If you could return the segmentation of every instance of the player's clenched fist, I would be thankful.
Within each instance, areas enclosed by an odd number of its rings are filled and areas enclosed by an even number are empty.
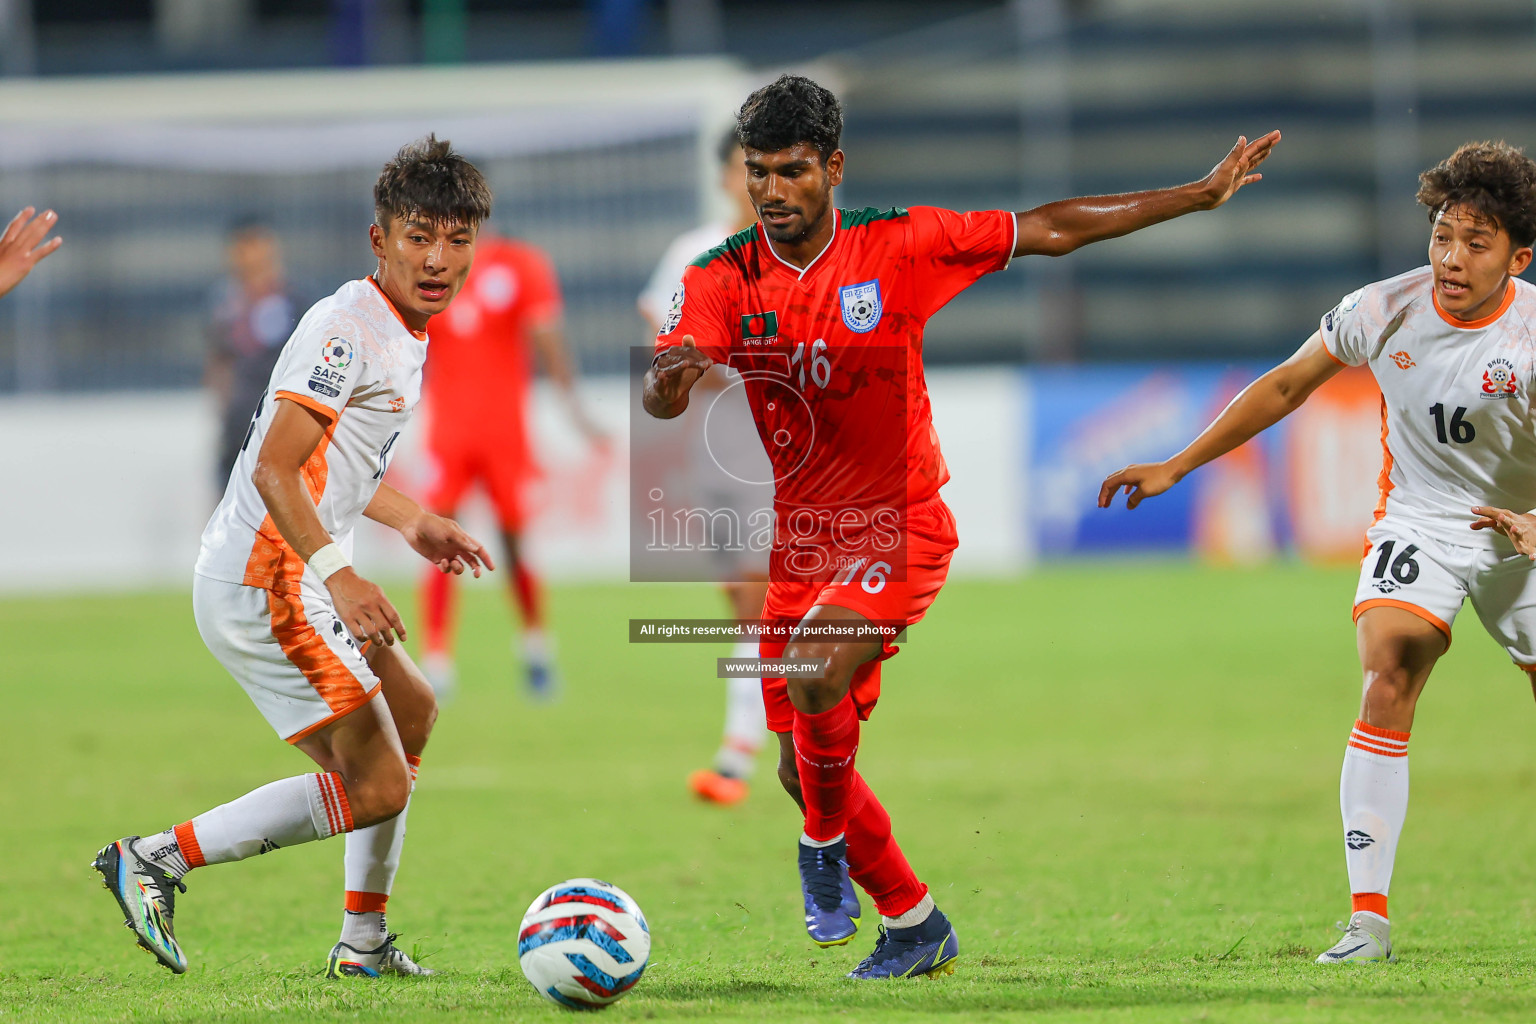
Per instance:
[[[1478,518],[1470,525],[1473,530],[1491,529],[1508,537],[1519,553],[1536,562],[1536,513],[1515,513],[1510,510],[1486,506],[1475,506],[1470,509]]]
[[[380,587],[357,574],[350,566],[331,573],[324,581],[333,599],[337,614],[355,638],[392,647],[396,634],[403,642],[406,638],[406,630],[399,615]]]
[[[1126,506],[1130,509],[1136,508],[1143,499],[1161,494],[1169,489],[1181,479],[1181,475],[1165,463],[1159,463],[1131,465],[1109,476],[1101,486],[1098,499],[1098,508],[1109,508],[1116,494],[1122,489],[1128,494]]]
[[[659,418],[672,418],[686,409],[688,392],[699,377],[713,365],[713,361],[696,347],[693,336],[686,335],[681,345],[665,349],[658,355],[646,375],[644,387],[644,406],[648,413]]]
[[[467,569],[478,579],[483,568],[488,571],[494,569],[493,561],[484,546],[465,532],[454,520],[424,511],[417,519],[403,527],[400,532],[413,549],[437,566],[441,572],[462,575]]]

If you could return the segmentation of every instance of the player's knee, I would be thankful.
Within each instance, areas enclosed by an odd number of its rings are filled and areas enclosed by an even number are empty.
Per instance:
[[[1389,709],[1411,708],[1416,698],[1413,685],[1413,673],[1399,660],[1389,657],[1372,658],[1363,666],[1364,684],[1364,703],[1371,708]]]
[[[403,761],[375,771],[353,785],[348,786],[348,796],[355,830],[364,828],[392,819],[404,810],[410,795],[410,777]]]
[[[819,644],[790,644],[783,655],[787,660],[823,662],[821,675],[813,677],[789,677],[787,683],[791,702],[799,712],[810,714],[819,714],[832,708],[847,694],[857,662],[848,656],[842,647]]]

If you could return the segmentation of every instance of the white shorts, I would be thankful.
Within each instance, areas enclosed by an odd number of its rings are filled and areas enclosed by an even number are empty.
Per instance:
[[[359,645],[336,614],[327,596],[306,588],[302,594],[286,594],[194,575],[193,604],[197,627],[210,652],[241,685],[277,734],[292,744],[368,702],[382,685],[368,664]]]
[[[1468,598],[1488,634],[1505,649],[1517,666],[1536,673],[1536,563],[1517,552],[1442,543],[1426,532],[1388,516],[1375,523],[1366,534],[1368,547],[1361,565],[1353,612],[1355,619],[1371,607],[1397,607],[1417,615],[1441,630],[1449,643],[1452,624],[1463,603]]]

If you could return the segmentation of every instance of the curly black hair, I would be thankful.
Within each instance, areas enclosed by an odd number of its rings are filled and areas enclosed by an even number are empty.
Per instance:
[[[452,150],[451,144],[430,134],[402,147],[393,159],[384,166],[374,188],[375,215],[378,225],[387,228],[394,217],[418,218],[436,225],[464,224],[477,226],[487,220],[491,212],[492,194],[481,172],[465,158]]]
[[[1536,240],[1536,163],[1521,150],[1501,140],[1465,143],[1446,160],[1421,174],[1417,200],[1428,209],[1431,222],[1448,207],[1462,205],[1503,228],[1517,247],[1530,247]]]
[[[813,145],[824,163],[838,148],[843,125],[841,105],[832,93],[806,77],[786,74],[750,95],[738,112],[736,134],[743,146],[765,152],[778,152],[804,142]]]

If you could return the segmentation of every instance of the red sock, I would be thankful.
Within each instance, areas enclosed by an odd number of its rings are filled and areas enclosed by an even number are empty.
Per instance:
[[[849,794],[850,815],[847,823],[846,838],[850,875],[870,896],[880,914],[887,917],[897,917],[915,907],[928,892],[928,887],[917,878],[892,834],[890,817],[859,774],[854,771]]]
[[[812,840],[825,841],[834,839],[845,832],[849,813],[850,784],[856,774],[853,768],[859,733],[859,722],[850,696],[845,696],[837,705],[824,713],[812,715],[796,711],[792,728],[802,795],[806,807],[805,832]]]
[[[516,603],[525,628],[537,629],[542,627],[542,596],[540,580],[519,560],[512,566],[512,581]]]
[[[426,570],[421,590],[421,605],[424,622],[424,650],[429,653],[445,653],[451,648],[455,591],[452,575],[440,571],[434,566]]]

